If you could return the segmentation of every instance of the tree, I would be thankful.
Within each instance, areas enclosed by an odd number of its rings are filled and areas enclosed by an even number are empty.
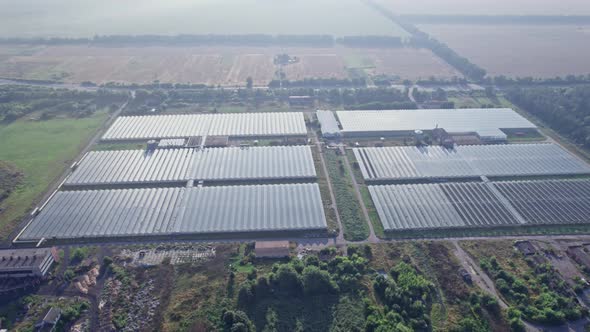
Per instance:
[[[278,318],[276,313],[273,308],[268,308],[266,315],[266,323],[264,327],[263,332],[278,332]]]
[[[306,294],[314,294],[338,293],[338,287],[335,282],[331,279],[330,274],[326,271],[322,271],[316,266],[307,266],[303,271],[303,287]]]
[[[252,89],[253,85],[253,81],[252,77],[248,77],[246,81],[247,83],[247,87],[248,89]]]

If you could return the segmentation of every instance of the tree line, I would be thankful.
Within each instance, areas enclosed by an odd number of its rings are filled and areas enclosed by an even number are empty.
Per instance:
[[[184,34],[180,35],[110,35],[96,36],[89,38],[65,38],[61,37],[45,38],[0,38],[0,44],[31,44],[54,45],[96,45],[94,46],[143,45],[191,46],[198,45],[267,46],[279,45],[284,46],[301,46],[332,47],[337,44],[349,47],[401,47],[405,46],[404,42],[400,37],[383,35],[351,36],[335,37],[331,35],[284,35],[250,34],[223,35],[209,34],[197,35]]]
[[[581,86],[557,88],[553,87],[522,88],[516,87],[508,90],[506,96],[511,102],[544,121],[551,127],[563,135],[570,138],[576,143],[584,146],[590,149],[590,85],[581,85]]]

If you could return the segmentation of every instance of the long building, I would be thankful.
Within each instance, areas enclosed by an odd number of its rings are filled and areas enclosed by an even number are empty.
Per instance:
[[[369,186],[369,190],[377,211],[385,230],[389,232],[415,230],[450,229],[542,225],[552,225],[565,224],[569,225],[590,223],[590,180],[543,180],[541,181],[521,181],[466,183],[387,185]]]
[[[504,109],[429,109],[407,110],[359,111],[339,111],[335,112],[342,128],[339,133],[345,137],[408,135],[417,130],[429,131],[439,127],[452,135],[475,134],[482,140],[488,142],[505,141],[508,135],[501,129],[523,130],[536,129],[536,126],[512,110],[503,108]],[[334,121],[323,113],[321,117],[317,115],[323,130],[325,125],[332,132],[334,128]]]
[[[327,230],[327,226],[318,184],[284,184],[278,185],[233,186],[176,188],[98,190],[70,191],[58,192],[20,234],[16,241],[34,241],[44,238],[49,239],[78,239],[160,236],[236,233],[298,232]]]
[[[353,150],[365,180],[372,181],[467,178],[510,176],[574,175],[581,174],[590,174],[590,165],[559,146],[555,144],[508,144],[506,145],[488,145],[458,146],[452,149],[448,149],[439,146],[421,147],[393,147],[359,148]]]
[[[33,249],[16,249],[0,250],[0,278],[15,278],[38,277],[44,277],[50,269],[52,264],[57,260],[57,254],[54,248],[37,248]]]
[[[220,181],[288,180],[308,180],[317,178],[311,148],[307,146],[277,146],[275,147],[242,147],[191,149],[157,149],[152,151],[138,150],[98,151],[90,152],[82,158],[74,172],[66,180],[64,186],[87,187],[98,185],[102,186],[130,184],[169,184],[185,182],[189,180]]]
[[[132,141],[158,139],[180,138],[212,136],[247,137],[272,137],[295,136],[307,136],[304,114],[300,112],[278,112],[276,113],[250,113],[216,114],[163,115],[143,116],[131,116],[119,117],[102,137],[102,141]]]

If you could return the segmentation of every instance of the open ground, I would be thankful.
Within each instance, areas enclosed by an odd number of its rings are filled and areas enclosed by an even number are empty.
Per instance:
[[[248,77],[252,77],[255,85],[264,86],[276,77],[278,66],[274,65],[273,60],[276,55],[285,53],[297,58],[296,62],[285,66],[283,70],[288,80],[301,80],[305,78],[331,78],[346,79],[353,70],[358,74],[359,70],[369,76],[381,74],[402,79],[449,78],[462,75],[427,49],[397,48],[365,49],[340,47],[324,48],[300,47],[99,47],[75,46],[42,46],[8,45],[0,48],[0,77],[21,79],[54,80],[75,83],[90,81],[98,84],[111,82],[130,83],[151,83],[156,80],[168,83],[196,83],[227,86],[245,85]]]
[[[445,43],[454,50],[474,63],[486,69],[491,76],[503,75],[513,77],[529,77],[550,78],[558,76],[590,74],[590,26],[566,25],[502,25],[498,26],[488,25],[440,24],[425,24],[418,27],[423,31]]]

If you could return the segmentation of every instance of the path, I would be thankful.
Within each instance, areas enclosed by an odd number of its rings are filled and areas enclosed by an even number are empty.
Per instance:
[[[375,234],[373,226],[368,212],[365,204],[358,184],[352,168],[348,159],[345,148],[341,145],[339,148],[344,158],[344,163],[348,173],[353,185],[357,199],[359,203],[366,223],[368,224],[370,232],[369,236],[367,240],[371,243],[375,243],[379,242],[379,238]]]

